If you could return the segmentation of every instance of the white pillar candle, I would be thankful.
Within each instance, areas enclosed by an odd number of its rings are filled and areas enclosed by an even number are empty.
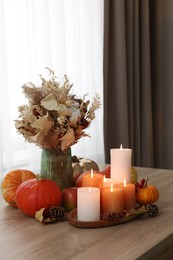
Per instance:
[[[120,149],[111,149],[111,178],[115,180],[117,184],[118,183],[123,183],[124,181],[125,178],[126,180],[126,182],[129,183],[131,182],[131,160],[132,150],[130,149],[123,149],[121,146]]]
[[[78,221],[99,221],[100,219],[100,189],[95,187],[82,187],[77,189],[77,217]]]

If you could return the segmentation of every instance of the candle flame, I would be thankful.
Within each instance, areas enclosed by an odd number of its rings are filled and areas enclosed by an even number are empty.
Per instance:
[[[91,187],[89,187],[88,191],[89,189],[89,193],[91,191]]]
[[[126,179],[124,179],[124,187],[126,187]]]
[[[91,169],[91,177],[92,179],[94,175],[93,174],[93,169]]]
[[[106,182],[106,178],[104,174],[103,182]]]
[[[113,192],[113,184],[111,184],[111,192]]]
[[[122,150],[122,143],[120,146],[120,150]]]

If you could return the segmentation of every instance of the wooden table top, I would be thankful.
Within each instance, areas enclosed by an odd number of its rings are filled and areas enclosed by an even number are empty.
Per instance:
[[[167,237],[173,233],[173,170],[154,169],[144,168],[136,168],[138,173],[139,180],[149,175],[149,183],[154,185],[159,189],[160,195],[159,201],[155,204],[160,208],[160,212],[158,216],[152,218],[145,214],[129,222],[119,225],[109,227],[90,229],[77,228],[71,225],[68,221],[55,223],[44,225],[33,218],[24,215],[19,209],[15,209],[5,203],[1,196],[0,201],[0,260],[21,260],[25,259],[40,260],[51,260],[55,259],[66,260],[91,260],[100,259],[113,260],[124,259],[133,260],[138,258]]]

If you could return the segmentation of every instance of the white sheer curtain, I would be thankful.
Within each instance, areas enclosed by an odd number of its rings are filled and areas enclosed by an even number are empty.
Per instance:
[[[14,126],[14,120],[18,115],[18,106],[27,103],[22,93],[21,85],[29,81],[39,84],[39,74],[45,75],[46,72],[45,67],[52,68],[60,81],[65,73],[73,84],[73,92],[81,96],[86,93],[89,93],[88,98],[92,98],[95,93],[98,93],[103,101],[102,59],[103,57],[103,0],[15,0],[0,0],[0,103],[0,177],[11,169],[24,167],[34,171],[39,171],[40,165],[40,149],[33,145],[26,143],[21,135],[18,134]],[[77,144],[72,147],[72,153],[76,155],[93,159],[99,163],[104,161],[103,142],[103,105],[102,108],[96,111],[96,118],[87,130],[92,138],[82,138]]]

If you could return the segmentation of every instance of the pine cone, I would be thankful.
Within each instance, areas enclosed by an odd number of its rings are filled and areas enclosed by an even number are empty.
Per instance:
[[[149,216],[153,217],[158,215],[159,211],[159,209],[157,205],[151,204],[150,205],[146,205],[146,209]]]
[[[116,220],[121,218],[126,214],[123,212],[118,213],[112,212],[103,212],[105,213],[101,213],[101,220]]]
[[[59,206],[51,206],[49,210],[50,217],[54,218],[58,221],[61,222],[59,221],[64,221],[66,217],[66,212],[64,208]]]

